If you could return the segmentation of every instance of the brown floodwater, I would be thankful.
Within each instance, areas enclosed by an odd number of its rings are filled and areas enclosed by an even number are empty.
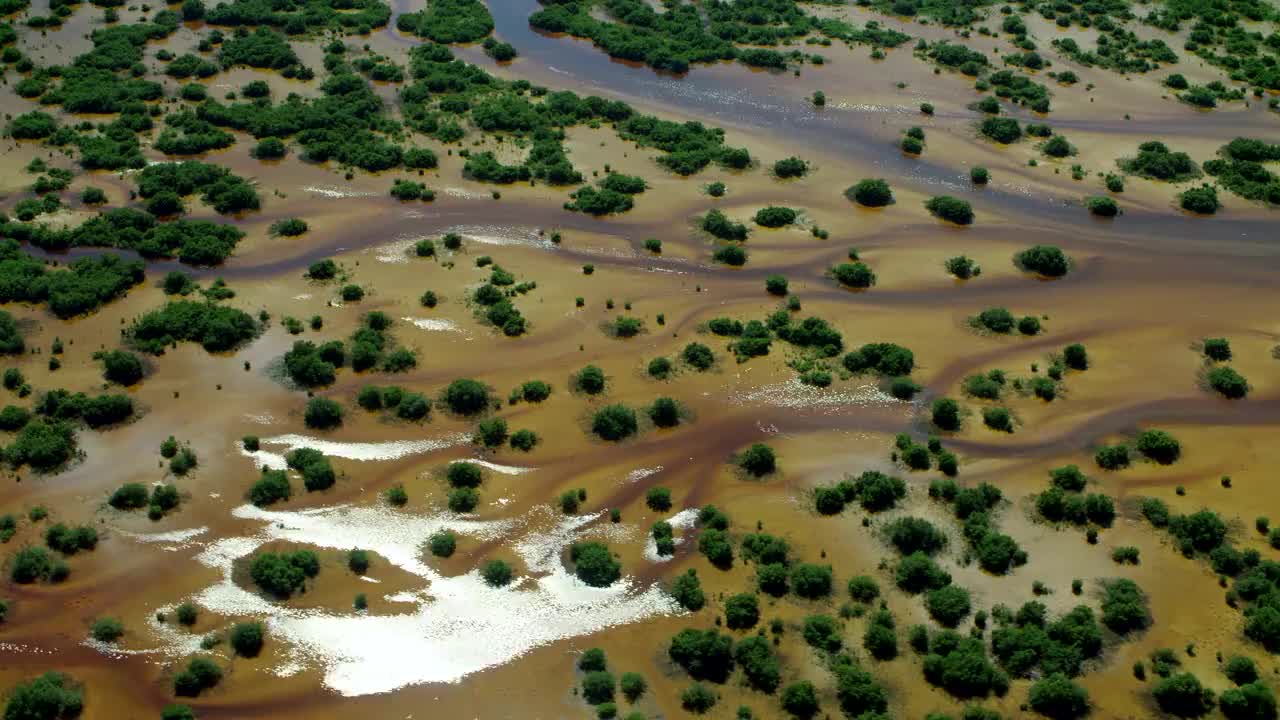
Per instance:
[[[1214,652],[1248,654],[1270,669],[1275,661],[1240,636],[1241,620],[1204,562],[1185,559],[1136,513],[1137,498],[1156,495],[1181,512],[1211,506],[1231,522],[1233,541],[1275,557],[1252,528],[1254,516],[1280,510],[1275,433],[1280,423],[1280,282],[1275,212],[1227,195],[1218,217],[1194,218],[1174,208],[1175,186],[1130,178],[1115,220],[1093,220],[1080,204],[1138,143],[1156,136],[1204,161],[1235,135],[1266,137],[1275,123],[1261,102],[1201,114],[1163,96],[1157,77],[1120,76],[1054,59],[1082,77],[1078,86],[1056,86],[1050,122],[1081,150],[1065,163],[1042,159],[1029,143],[1000,148],[975,138],[971,82],[912,59],[909,43],[873,63],[865,46],[821,48],[828,62],[794,77],[719,63],[676,78],[608,59],[587,42],[530,31],[531,0],[491,3],[499,35],[521,51],[515,63],[496,65],[473,46],[458,54],[502,76],[624,99],[646,113],[725,126],[729,144],[748,147],[761,166],[740,172],[711,168],[690,179],[672,176],[608,129],[570,129],[566,146],[580,171],[638,173],[651,183],[627,215],[601,219],[563,211],[564,191],[540,186],[492,187],[463,178],[461,158],[436,146],[442,164],[420,178],[437,192],[434,203],[399,203],[385,194],[396,173],[344,175],[330,166],[251,159],[249,137],[210,158],[259,183],[264,209],[232,220],[248,234],[225,266],[193,271],[204,284],[222,276],[237,293],[229,305],[273,316],[263,336],[235,352],[215,355],[186,344],[150,360],[147,379],[128,392],[143,412],[123,427],[78,433],[82,457],[57,476],[6,470],[0,512],[52,511],[43,523],[24,521],[0,554],[41,541],[47,522],[93,523],[103,538],[96,550],[69,558],[71,578],[59,585],[0,584],[11,609],[0,631],[0,688],[47,669],[69,672],[85,687],[86,719],[153,718],[172,698],[172,678],[204,636],[248,619],[266,620],[269,640],[260,658],[234,658],[224,641],[209,652],[227,671],[222,684],[191,702],[200,718],[589,718],[576,687],[575,658],[586,647],[603,647],[615,672],[643,672],[651,690],[635,707],[651,717],[676,716],[687,677],[666,658],[667,639],[683,627],[712,627],[727,596],[754,587],[751,565],[716,571],[696,550],[696,530],[682,527],[676,556],[658,563],[644,549],[651,523],[711,502],[730,514],[737,537],[760,527],[785,538],[799,559],[832,564],[839,590],[851,576],[868,573],[889,589],[893,554],[876,530],[898,514],[929,517],[953,537],[941,561],[981,608],[1027,602],[1038,579],[1055,591],[1039,599],[1056,612],[1097,602],[1099,580],[1129,576],[1147,592],[1155,626],[1135,639],[1111,642],[1083,679],[1100,718],[1146,718],[1155,712],[1129,667],[1157,647],[1198,647],[1183,663],[1220,692]],[[1068,373],[1054,402],[1011,394],[1012,435],[982,427],[982,401],[965,399],[966,425],[943,442],[960,456],[963,483],[994,482],[1005,492],[998,523],[1030,553],[1030,564],[998,578],[965,563],[958,524],[926,496],[933,473],[908,473],[889,459],[896,433],[926,436],[929,399],[959,393],[965,376],[998,368],[1023,380],[1045,372],[1053,354],[1072,341],[1088,345],[1091,369]],[[742,365],[704,325],[715,316],[762,319],[780,304],[762,286],[768,275],[785,274],[806,315],[830,320],[850,347],[883,340],[912,347],[924,392],[916,402],[893,401],[870,378],[840,376],[823,391],[799,385],[786,343]],[[36,389],[102,390],[95,350],[119,346],[121,326],[164,301],[156,282],[178,263],[149,263],[147,283],[88,317],[62,322],[40,307],[9,306],[36,351],[13,360]],[[417,350],[418,367],[397,375],[343,371],[323,394],[348,408],[342,428],[322,434],[304,428],[305,394],[280,380],[279,360],[294,340],[346,339],[372,309],[389,314],[395,343]],[[1122,517],[1091,546],[1082,531],[1034,521],[1034,495],[1045,487],[1049,468],[1072,462],[1091,469],[1093,449],[1157,426],[1183,441],[1180,462],[1090,474],[1097,490],[1115,496]],[[475,422],[436,408],[424,423],[405,423],[355,405],[362,386],[394,384],[435,398],[456,377],[481,379],[503,403],[492,414],[541,436],[533,452],[481,451],[468,441]],[[919,659],[905,648],[905,628],[928,619],[920,599],[888,591],[905,652],[891,663],[870,661],[860,647],[865,618],[845,620],[841,636],[888,691],[894,718],[958,711],[959,703],[923,682]],[[340,476],[331,490],[308,493],[258,512],[243,501],[260,465],[308,443],[326,450]],[[910,490],[901,508],[864,524],[861,510],[823,518],[811,511],[811,489],[872,468],[903,475]],[[779,618],[784,681],[812,679],[827,713],[838,714],[831,675],[799,633],[805,615],[837,610],[839,603],[762,599],[762,623]],[[743,269],[711,264],[712,242],[696,230],[696,218],[714,206],[742,222],[770,203],[803,209],[800,227],[752,232]],[[537,288],[515,299],[530,333],[509,339],[480,322],[466,296],[490,274],[474,262],[484,255]],[[245,565],[257,549],[315,549],[322,569],[305,594],[279,602],[256,595]],[[589,434],[591,412],[609,402],[641,407],[664,395],[684,405],[685,421],[614,445]],[[577,537],[606,540],[621,562],[627,586],[593,595],[565,576],[564,546]],[[1248,399],[1228,402],[1202,388],[1201,338],[1230,337],[1236,367],[1252,384]],[[183,505],[156,523],[105,505],[120,483],[174,481]],[[41,63],[82,52],[101,11],[81,5],[61,29],[19,40]],[[446,512],[445,465],[464,458],[488,463],[477,512],[459,518]],[[991,305],[1042,318],[1044,333],[1034,338],[977,335],[967,319]],[[1035,242],[1062,246],[1075,263],[1069,276],[1049,282],[1020,272],[1010,256]],[[20,169],[37,156],[63,167],[70,161],[35,144],[6,142],[1,176],[8,210],[31,179]],[[647,378],[647,363],[696,341],[710,345],[719,359],[706,373],[681,365],[666,382]],[[337,284],[307,281],[306,265],[331,256],[368,292],[360,303],[340,303]],[[709,605],[698,614],[677,613],[662,591],[690,567],[701,577]],[[978,221],[962,229],[929,218],[922,202],[944,191],[973,201]],[[879,275],[867,292],[843,291],[825,273],[853,248]],[[781,471],[761,481],[734,472],[731,456],[756,441],[776,448]],[[855,207],[841,193],[863,176],[889,179],[897,202],[878,211]],[[727,718],[743,703],[776,718],[778,701],[729,682],[710,717]],[[316,85],[237,69],[210,80],[220,92],[261,77],[277,93],[314,94]],[[157,450],[170,434],[197,451],[199,468],[174,479]],[[103,186],[113,207],[129,203],[127,174],[78,174],[71,187]],[[510,561],[520,579],[508,590],[484,589],[476,570],[492,558]],[[112,648],[86,642],[88,624],[103,615],[122,619],[127,634]],[[460,252],[413,258],[412,242],[453,231],[465,236]],[[574,392],[571,375],[589,363],[604,369],[609,385],[600,397]],[[815,163],[809,177],[780,183],[763,169],[792,154]],[[354,40],[385,54],[403,54],[416,40],[394,30]],[[546,402],[506,404],[511,389],[535,377],[554,386]],[[929,142],[922,158],[905,157],[893,144],[909,125],[923,126]],[[980,277],[959,282],[942,271],[945,258],[964,253],[982,264]],[[436,559],[423,546],[434,530],[457,531],[457,553]],[[312,229],[298,238],[271,238],[266,227],[287,216],[305,218]],[[613,339],[602,328],[621,313],[644,319],[644,333]],[[1029,685],[1023,679],[990,706],[1016,717]],[[579,487],[588,495],[575,519],[560,516],[556,498]],[[322,316],[324,329],[290,337],[281,318]],[[348,548],[369,548],[373,565],[363,578],[345,567]],[[651,512],[644,495],[654,485],[672,489],[673,510]],[[162,44],[177,54],[194,47],[200,26],[187,26]],[[195,627],[177,626],[171,609],[186,600],[202,608]],[[880,19],[917,37],[948,38],[947,29]],[[1141,565],[1114,565],[1111,548],[1139,546]],[[67,342],[61,369],[49,371],[47,353],[55,336]],[[380,494],[403,485],[410,502],[389,510]],[[264,452],[251,458],[238,445],[244,435],[260,435]],[[971,188],[968,168],[989,167],[991,186]],[[511,146],[474,135],[466,142],[509,155]],[[831,11],[859,23],[877,17],[852,6]],[[971,43],[990,54],[1007,42],[974,36]],[[730,188],[720,200],[700,190],[714,180]],[[1032,22],[1042,47],[1059,30]],[[816,111],[806,98],[820,88],[830,104]],[[318,66],[319,45],[302,44],[302,56]],[[29,105],[3,89],[5,111]],[[417,300],[428,289],[442,300],[429,310]],[[915,111],[925,99],[939,107],[932,119]],[[1214,79],[1205,68],[1187,68],[1194,82]],[[660,256],[643,249],[647,237],[663,240]],[[1074,182],[1068,168],[1078,161],[1088,177]],[[86,213],[73,202],[66,223]]]

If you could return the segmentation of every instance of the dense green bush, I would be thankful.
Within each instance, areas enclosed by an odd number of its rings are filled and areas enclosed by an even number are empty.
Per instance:
[[[926,202],[926,209],[933,215],[941,219],[961,225],[967,225],[973,223],[974,215],[971,205],[967,202],[950,196],[935,196]]]
[[[305,550],[290,552],[263,552],[256,555],[250,565],[250,575],[256,585],[266,592],[279,598],[287,598],[294,593],[303,590],[307,578],[313,578],[319,573],[319,561],[314,552]]]
[[[926,519],[912,517],[901,517],[890,522],[884,529],[885,537],[903,555],[921,552],[931,555],[944,549],[948,542],[947,536]],[[851,594],[853,589],[851,580]]]
[[[1020,252],[1015,255],[1015,261],[1020,268],[1049,277],[1060,277],[1067,274],[1070,269],[1070,261],[1059,247],[1044,245],[1036,245]]]
[[[1107,583],[1104,587],[1104,595],[1101,606],[1103,624],[1118,634],[1124,635],[1132,631],[1143,629],[1149,625],[1151,620],[1146,605],[1145,597],[1139,587],[1132,580],[1120,579]]]
[[[906,556],[900,560],[895,571],[895,580],[898,587],[906,592],[915,594],[943,587],[950,584],[951,578],[949,574],[935,563],[926,553],[917,552]]]
[[[493,20],[487,8],[481,0],[437,0],[421,11],[405,13],[397,17],[397,29],[443,44],[475,42],[490,34],[494,28]]]
[[[1090,709],[1089,695],[1087,691],[1070,680],[1065,674],[1055,673],[1039,680],[1031,687],[1028,697],[1028,703],[1032,710],[1054,720],[1072,720],[1088,714]]]
[[[700,227],[704,231],[719,239],[741,241],[747,239],[748,229],[744,224],[732,221],[718,209],[712,209],[700,220]]]
[[[1142,432],[1135,443],[1136,450],[1145,456],[1161,464],[1170,464],[1177,461],[1181,453],[1181,447],[1179,442],[1167,432],[1153,429]]]
[[[776,455],[771,447],[762,443],[754,443],[736,457],[736,463],[744,472],[753,477],[759,478],[776,471]]]
[[[691,366],[700,371],[705,371],[711,368],[714,363],[714,355],[710,348],[702,343],[689,343],[682,351],[681,356],[684,361]]]
[[[1209,215],[1214,214],[1221,206],[1215,188],[1210,185],[1203,185],[1187,189],[1179,195],[1180,206],[1184,209],[1198,214]]]
[[[1172,182],[1181,182],[1200,176],[1200,171],[1196,164],[1186,153],[1171,151],[1164,143],[1157,141],[1147,141],[1139,145],[1138,154],[1132,158],[1119,159],[1116,163],[1127,173],[1137,175],[1151,179]]]
[[[181,341],[199,342],[209,352],[229,351],[258,335],[260,327],[247,313],[235,308],[191,301],[173,301],[157,310],[146,313],[129,328],[127,335],[142,351],[161,355],[166,347]]]
[[[757,211],[754,217],[755,223],[764,227],[773,228],[777,228],[792,224],[796,221],[798,214],[796,210],[787,207],[773,206],[768,206]]]
[[[992,116],[984,119],[979,126],[979,133],[997,142],[1006,144],[1015,142],[1022,138],[1022,128],[1016,119]]]
[[[1166,712],[1181,717],[1199,717],[1212,710],[1214,703],[1214,693],[1201,685],[1200,680],[1190,673],[1180,673],[1160,680],[1152,689],[1152,696],[1160,708]]]
[[[893,343],[866,343],[859,348],[848,353],[842,359],[842,364],[850,373],[874,372],[886,376],[908,376],[914,368],[914,354],[910,349]]]
[[[327,398],[317,396],[309,399],[304,412],[304,420],[307,427],[314,429],[328,430],[341,425],[344,413],[343,409],[337,401]]]
[[[884,179],[862,179],[855,185],[849,188],[845,192],[846,197],[862,205],[869,207],[882,207],[893,203],[893,195],[889,185]]]
[[[866,263],[858,262],[842,263],[832,267],[830,271],[832,275],[840,284],[850,288],[861,289],[869,288],[875,285],[877,279],[875,274]]]
[[[1210,387],[1225,397],[1236,399],[1246,397],[1249,387],[1247,380],[1235,370],[1226,366],[1211,368],[1206,375],[1206,379]]]
[[[970,599],[968,591],[955,585],[948,585],[928,592],[925,598],[925,605],[931,616],[935,620],[946,627],[955,627],[969,614],[971,607]]]
[[[1122,469],[1130,465],[1130,454],[1128,446],[1124,444],[1120,444],[1112,446],[1102,446],[1095,454],[1095,462],[1101,468],[1108,470],[1113,470]]]
[[[959,429],[961,423],[960,408],[955,400],[948,398],[938,398],[934,402],[931,409],[931,417],[933,424],[944,430],[954,431]]]
[[[286,471],[280,470],[271,470],[264,467],[262,473],[257,481],[253,484],[248,492],[248,500],[255,505],[261,507],[269,505],[279,501],[287,500],[291,495],[291,488]]]
[[[594,588],[604,588],[617,582],[622,576],[622,565],[614,557],[607,544],[596,542],[575,542],[570,547],[570,560],[573,564],[573,573],[583,582]]]
[[[619,441],[636,433],[638,429],[638,424],[635,411],[625,405],[613,404],[602,408],[593,415],[592,422],[592,431],[601,438],[608,441]]]
[[[512,581],[514,574],[513,568],[503,560],[495,559],[487,562],[480,570],[480,575],[487,584],[492,587],[502,587],[508,585]]]
[[[186,669],[179,672],[173,678],[174,690],[176,695],[190,697],[198,696],[202,691],[215,687],[221,680],[224,672],[211,660],[203,657],[197,657],[190,660]]]
[[[648,409],[648,416],[656,427],[673,427],[680,423],[680,409],[678,404],[674,399],[666,397],[656,399]]]
[[[81,690],[70,676],[56,672],[47,672],[29,681],[17,683],[9,692],[5,703],[4,714],[6,720],[60,720],[77,717],[81,714],[84,704]]]
[[[474,415],[483,411],[489,407],[491,401],[488,388],[478,381],[467,378],[461,378],[451,382],[444,394],[444,400],[451,411],[457,414],[467,416]]]
[[[265,631],[264,626],[258,622],[245,622],[234,625],[229,635],[230,645],[238,656],[249,658],[257,657],[263,648]]]
[[[683,629],[671,639],[668,649],[668,657],[695,679],[723,683],[728,677],[734,666],[732,638],[713,629],[700,631],[692,629]]]
[[[12,443],[3,450],[4,460],[14,467],[29,465],[37,470],[47,472],[56,469],[71,459],[76,448],[74,432],[71,426],[64,422],[46,420],[37,418],[23,426]]]
[[[781,665],[768,640],[760,636],[756,635],[743,639],[734,649],[734,660],[742,669],[748,685],[755,690],[766,693],[774,693],[781,681]]]
[[[695,569],[689,568],[684,574],[679,575],[672,585],[671,590],[672,597],[685,609],[691,611],[697,611],[705,605],[705,596],[701,588]]]
[[[1114,217],[1119,214],[1119,209],[1118,205],[1114,199],[1106,196],[1091,196],[1085,199],[1085,205],[1091,214],[1100,217]]]

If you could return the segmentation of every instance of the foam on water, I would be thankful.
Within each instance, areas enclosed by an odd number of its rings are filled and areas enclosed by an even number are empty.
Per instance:
[[[643,586],[627,577],[607,588],[591,588],[566,571],[559,557],[600,515],[565,517],[548,507],[536,508],[520,518],[482,522],[448,514],[421,516],[380,508],[342,506],[295,512],[274,512],[246,505],[233,510],[234,517],[262,523],[255,535],[211,541],[197,556],[198,562],[221,571],[223,580],[197,593],[191,600],[211,612],[227,616],[256,616],[265,622],[272,637],[288,649],[275,674],[294,674],[306,667],[320,667],[325,685],[346,696],[388,692],[410,684],[458,681],[472,673],[508,662],[544,644],[655,616],[681,613],[679,606],[656,585]],[[399,613],[374,615],[298,609],[267,601],[232,582],[233,563],[276,539],[338,550],[361,548],[378,554],[391,564],[423,579],[427,589],[387,595],[384,600],[412,606]],[[502,589],[488,586],[476,570],[454,577],[441,576],[422,560],[422,546],[432,534],[445,528],[483,541],[515,536],[513,548],[528,573]],[[137,652],[162,653],[175,659],[191,653],[193,637],[180,636],[171,628],[154,622],[149,626],[161,647]]]
[[[660,465],[650,468],[640,468],[630,471],[624,478],[626,482],[633,483],[662,471],[664,467]]]
[[[409,323],[422,330],[438,332],[453,332],[462,333],[465,332],[452,321],[447,319],[437,319],[406,317],[401,317],[402,321]]]
[[[339,442],[295,434],[280,435],[260,439],[260,450],[248,452],[240,443],[236,444],[241,454],[252,459],[257,466],[283,470],[286,466],[285,454],[299,448],[313,448],[327,456],[360,461],[385,461],[399,459],[410,455],[426,453],[470,442],[471,437],[463,433],[456,433],[438,438],[375,442]],[[261,449],[261,445],[284,446],[277,452]]]
[[[117,531],[122,535],[130,538],[138,542],[149,544],[162,544],[166,546],[164,550],[175,551],[189,547],[196,543],[188,542],[202,535],[208,531],[208,527],[200,527],[183,530],[177,530],[168,532],[147,534]]]
[[[541,235],[536,229],[525,227],[499,226],[493,225],[460,225],[449,228],[446,232],[453,232],[461,235],[466,239],[483,244],[503,246],[520,245],[552,249],[556,246],[550,241],[549,236]]]
[[[314,185],[301,188],[306,192],[323,197],[334,199],[354,198],[365,197],[372,197],[376,194],[371,192],[356,191],[349,188],[329,185]]]
[[[516,466],[503,465],[479,459],[470,459],[467,462],[483,467],[489,470],[503,474],[512,475],[518,475],[534,471],[536,468]]]
[[[792,408],[806,408],[884,407],[906,404],[868,383],[854,388],[817,388],[803,383],[796,377],[783,382],[751,389],[733,396],[732,401],[738,404],[758,404]]]
[[[448,187],[436,192],[443,195],[462,199],[475,200],[481,200],[490,198],[492,196],[462,188],[454,187]]]

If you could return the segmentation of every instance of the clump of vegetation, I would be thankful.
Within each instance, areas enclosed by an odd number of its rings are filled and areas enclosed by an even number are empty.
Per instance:
[[[1178,195],[1179,202],[1182,209],[1201,215],[1214,215],[1221,206],[1214,186],[1205,184],[1198,187],[1189,188]]]
[[[1187,181],[1200,176],[1200,170],[1196,163],[1184,152],[1172,151],[1162,142],[1153,140],[1140,144],[1137,156],[1130,158],[1124,158],[1117,161],[1118,166],[1127,173],[1150,179],[1176,183]]]
[[[845,195],[851,200],[868,207],[883,207],[893,203],[893,195],[889,185],[884,179],[873,179],[869,178],[860,181],[846,190]]]
[[[70,676],[56,672],[47,672],[29,681],[17,683],[9,692],[5,705],[5,715],[11,719],[28,718],[34,720],[59,720],[80,716],[84,706],[82,692],[78,685]]]
[[[1070,261],[1066,255],[1061,249],[1054,246],[1036,245],[1017,253],[1014,258],[1019,267],[1046,277],[1060,277],[1066,275],[1070,269]]]
[[[951,196],[944,195],[931,198],[925,204],[927,210],[936,217],[960,225],[967,225],[973,223],[974,215],[971,205],[967,202]]]
[[[319,560],[314,552],[307,550],[299,550],[292,552],[264,552],[256,555],[250,565],[250,575],[256,585],[266,592],[278,598],[287,598],[295,592],[303,591],[307,578],[313,578],[320,572]]]

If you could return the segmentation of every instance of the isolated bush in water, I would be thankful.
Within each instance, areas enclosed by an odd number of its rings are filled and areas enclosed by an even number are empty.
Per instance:
[[[942,195],[932,198],[926,202],[926,208],[934,216],[947,221],[962,225],[973,223],[974,215],[971,205],[967,202],[951,196]]]
[[[635,411],[625,405],[617,404],[605,406],[595,413],[592,420],[592,431],[604,440],[613,441],[621,440],[634,434],[639,429]]]
[[[885,180],[868,178],[862,180],[845,191],[846,197],[862,205],[869,207],[882,207],[893,203],[893,196],[890,186]]]
[[[1035,245],[1015,255],[1015,260],[1021,268],[1049,277],[1059,277],[1068,273],[1070,269],[1070,262],[1061,249],[1054,246],[1042,245]]]
[[[474,415],[488,408],[490,403],[488,388],[481,383],[472,379],[463,378],[452,381],[445,391],[445,400],[451,411],[460,415]]]
[[[737,461],[738,466],[745,472],[754,477],[760,477],[776,471],[776,456],[771,447],[762,443],[754,443],[738,456]]]
[[[861,289],[870,288],[876,284],[876,275],[867,265],[861,262],[841,263],[831,268],[832,275],[840,284],[850,288]]]

